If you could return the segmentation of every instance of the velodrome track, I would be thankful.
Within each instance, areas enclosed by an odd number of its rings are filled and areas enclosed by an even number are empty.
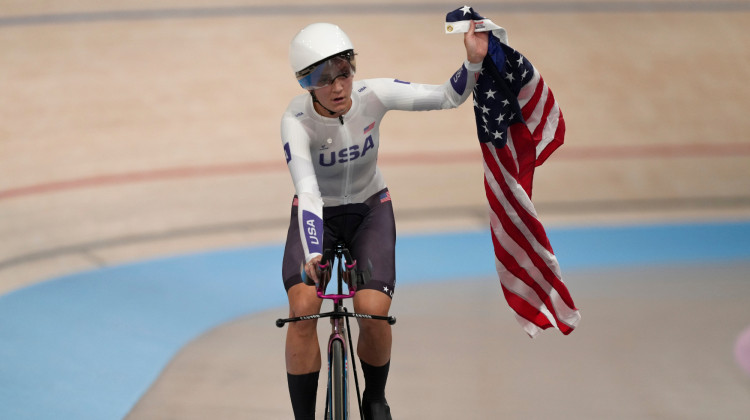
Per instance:
[[[359,49],[357,78],[388,76],[439,84],[460,64],[461,38],[442,34],[442,16],[462,4],[420,1],[397,3],[331,2],[313,7],[302,1],[268,5],[248,0],[219,5],[199,1],[129,2],[84,0],[71,3],[5,1],[0,8],[0,238],[0,418],[289,419],[283,364],[283,334],[271,321],[284,314],[284,293],[276,272],[292,189],[280,153],[277,122],[289,98],[300,92],[287,70],[286,47],[294,32],[310,21],[329,20],[341,24]],[[659,2],[562,1],[474,4],[476,9],[508,29],[511,43],[538,67],[560,102],[568,125],[566,144],[537,173],[533,197],[584,320],[570,337],[547,331],[535,340],[528,339],[507,310],[493,274],[478,150],[474,140],[471,107],[437,113],[393,113],[382,127],[381,163],[393,195],[400,233],[400,282],[392,312],[399,317],[389,397],[398,419],[419,418],[747,418],[750,378],[734,359],[735,342],[750,323],[748,153],[749,4],[744,1]]]

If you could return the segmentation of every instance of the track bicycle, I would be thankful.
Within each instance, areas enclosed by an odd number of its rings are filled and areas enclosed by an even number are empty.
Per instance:
[[[357,269],[357,261],[352,259],[349,251],[342,242],[331,249],[325,250],[319,266],[320,274],[317,285],[307,277],[303,269],[301,274],[304,282],[309,285],[315,285],[318,297],[322,299],[333,300],[333,310],[329,312],[276,320],[276,326],[282,328],[286,323],[325,318],[331,318],[332,331],[327,345],[328,369],[328,380],[325,413],[325,420],[349,420],[348,355],[354,354],[349,322],[349,318],[369,319],[387,321],[391,326],[396,323],[396,317],[364,314],[349,312],[343,303],[344,300],[353,298],[357,290],[369,280],[370,272],[369,267],[364,270]],[[362,403],[355,361],[352,357],[352,364],[360,419],[363,419]],[[327,290],[331,279],[334,264],[336,267],[336,284],[331,285],[336,290],[329,294]]]

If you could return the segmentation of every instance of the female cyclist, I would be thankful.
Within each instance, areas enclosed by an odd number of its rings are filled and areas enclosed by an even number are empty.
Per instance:
[[[459,69],[442,85],[415,84],[392,79],[353,80],[356,67],[354,48],[349,38],[338,26],[327,23],[311,24],[300,31],[291,41],[289,58],[298,82],[307,92],[292,99],[281,120],[281,137],[287,163],[296,191],[292,206],[283,262],[282,274],[289,301],[290,317],[309,315],[320,312],[321,303],[314,288],[303,283],[300,275],[302,264],[308,277],[318,281],[317,269],[323,250],[338,242],[345,241],[355,260],[371,262],[371,280],[355,294],[354,312],[387,316],[395,287],[395,226],[391,198],[382,175],[376,164],[379,144],[379,125],[386,112],[392,110],[423,111],[455,108],[464,102],[472,92],[487,49],[487,33],[474,33],[474,22],[464,37],[467,58]],[[286,365],[290,396],[296,420],[314,418],[321,357],[315,320],[289,324],[286,341]],[[362,400],[365,420],[392,419],[385,397],[385,387],[390,363],[392,339],[390,326],[386,322],[360,320],[357,350],[366,384]]]

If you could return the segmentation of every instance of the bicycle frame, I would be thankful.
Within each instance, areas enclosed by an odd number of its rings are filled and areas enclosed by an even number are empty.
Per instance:
[[[316,284],[309,280],[302,269],[303,281],[309,285],[316,285],[318,298],[333,301],[333,308],[332,312],[276,320],[276,326],[280,328],[289,322],[294,322],[306,320],[315,320],[326,317],[331,318],[332,331],[327,345],[328,375],[328,384],[326,406],[326,420],[349,420],[348,405],[348,356],[353,353],[353,347],[349,325],[349,317],[387,321],[391,325],[395,324],[397,318],[390,316],[380,316],[348,312],[342,301],[354,297],[358,288],[366,282],[369,277],[369,270],[363,271],[357,269],[357,261],[352,259],[344,244],[337,244],[333,249],[325,250],[320,267],[320,281]],[[361,399],[356,368],[356,363],[352,363],[354,375],[360,418],[362,418]],[[336,293],[326,294],[334,264],[336,265]],[[348,287],[347,293],[343,291],[344,283]]]

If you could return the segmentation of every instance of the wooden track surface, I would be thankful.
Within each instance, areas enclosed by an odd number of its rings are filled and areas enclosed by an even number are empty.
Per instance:
[[[444,1],[373,3],[332,0],[317,9],[302,1],[268,4],[252,0],[219,5],[204,0],[128,1],[25,2],[5,0],[0,8],[0,294],[63,274],[147,258],[250,244],[281,242],[285,232],[292,186],[282,159],[278,120],[291,97],[300,93],[288,67],[288,41],[306,23],[327,20],[341,25],[359,50],[357,78],[390,77],[425,83],[442,83],[460,64],[464,54],[461,36],[443,35],[443,15],[459,5]],[[750,110],[750,8],[743,2],[665,0],[645,12],[634,3],[610,1],[582,2],[549,0],[532,6],[517,3],[476,5],[477,10],[508,30],[511,45],[526,55],[552,87],[567,122],[566,144],[537,172],[533,199],[546,226],[637,223],[750,218],[750,120],[746,115]],[[458,230],[487,226],[481,166],[470,103],[452,111],[390,114],[382,127],[381,166],[393,194],[399,232]],[[230,382],[200,384],[217,365],[202,357],[221,356],[223,349],[252,354],[247,334],[256,334],[255,317],[205,335],[176,360],[159,382],[168,404],[147,398],[129,418],[186,418],[198,391],[223,418],[284,418],[284,397],[265,414],[248,414],[245,396],[253,393],[258,366],[250,362],[230,372],[244,378],[239,389]],[[705,418],[662,414],[654,397],[632,380],[633,403],[655,404],[649,418]],[[513,358],[519,348],[502,349],[501,359]],[[590,306],[603,309],[611,301],[592,299]],[[278,374],[284,368],[277,363],[262,375]],[[502,412],[511,419],[529,407]],[[610,368],[618,375],[630,369],[624,364]],[[611,377],[594,371],[590,377],[603,381]],[[180,388],[169,387],[169,380],[180,381]],[[264,324],[276,314],[258,317]]]

